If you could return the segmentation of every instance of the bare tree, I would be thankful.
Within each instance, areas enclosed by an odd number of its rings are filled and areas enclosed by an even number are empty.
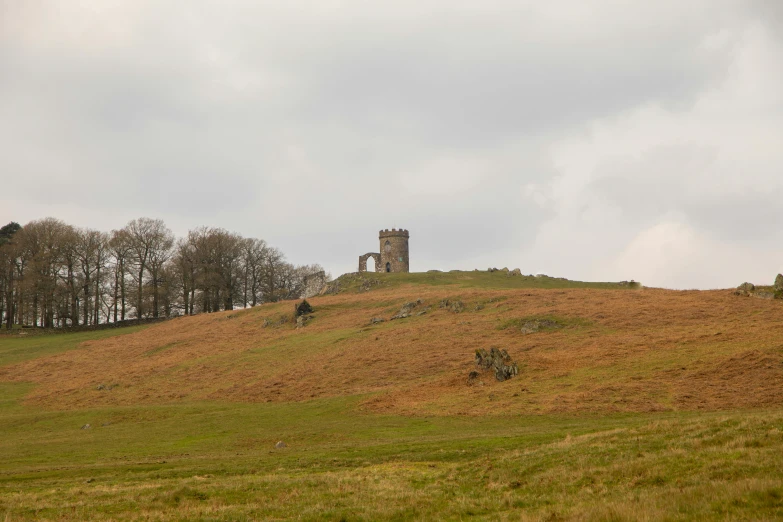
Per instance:
[[[140,218],[131,221],[125,228],[130,242],[130,256],[135,266],[135,273],[137,286],[136,307],[136,318],[143,318],[144,287],[145,273],[152,267],[153,304],[153,316],[158,317],[158,285],[157,274],[164,263],[168,258],[174,239],[172,232],[166,227],[161,219]]]
[[[112,306],[113,310],[113,321],[118,322],[118,310],[120,318],[123,322],[126,318],[126,279],[128,267],[128,261],[131,254],[131,240],[128,231],[124,229],[112,231],[109,243],[109,251],[110,255],[113,260],[113,273],[114,277]]]

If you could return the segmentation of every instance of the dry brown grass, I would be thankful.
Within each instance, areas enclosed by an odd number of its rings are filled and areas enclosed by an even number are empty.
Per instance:
[[[304,329],[294,329],[292,324],[263,328],[264,319],[274,320],[292,310],[291,302],[257,307],[251,310],[180,318],[128,335],[87,342],[79,349],[0,368],[0,381],[29,381],[37,384],[27,399],[29,403],[60,409],[106,405],[153,404],[202,399],[251,402],[299,401],[317,397],[373,393],[363,406],[374,411],[429,415],[686,410],[711,410],[778,406],[783,404],[783,302],[734,297],[729,291],[672,291],[652,289],[633,291],[585,289],[470,290],[452,287],[407,287],[311,299],[317,318]],[[475,386],[465,384],[476,348],[504,347],[520,365],[520,377],[500,384],[487,375]],[[564,329],[524,335],[516,328],[498,329],[507,321],[529,316],[553,316],[577,321]],[[418,298],[433,307],[426,315],[369,326],[372,316],[390,317],[406,301]],[[462,299],[467,311],[457,314],[437,308],[442,298]],[[100,384],[119,385],[110,391],[95,389]],[[481,311],[473,311],[476,303],[485,304]]]

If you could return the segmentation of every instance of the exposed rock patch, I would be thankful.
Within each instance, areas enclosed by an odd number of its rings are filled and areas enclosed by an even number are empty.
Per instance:
[[[563,327],[564,325],[556,321],[548,319],[536,319],[538,320],[527,321],[522,325],[521,329],[521,333],[525,334],[529,334],[538,332],[544,330],[558,329]]]
[[[439,303],[439,309],[447,309],[454,313],[461,313],[464,309],[464,303],[460,300],[451,301],[448,299],[442,299]]]
[[[778,274],[775,279],[773,285],[769,286],[756,286],[752,283],[746,282],[740,285],[734,290],[733,294],[737,296],[748,297],[754,297],[762,299],[783,299],[783,274]]]
[[[424,309],[420,311],[415,314],[417,316],[421,316],[426,314],[431,308],[430,306],[429,306]]]
[[[481,369],[485,371],[493,370],[496,380],[502,382],[518,375],[518,369],[517,365],[511,358],[505,349],[499,349],[493,346],[489,353],[484,348],[476,350],[475,357],[476,365]]]
[[[302,315],[297,317],[296,322],[296,327],[297,329],[305,327],[308,323],[308,322],[314,318],[314,316],[312,315]]]
[[[412,302],[408,302],[403,305],[398,313],[391,317],[391,320],[400,319],[406,318],[411,316],[412,312],[418,305],[422,304],[422,300],[418,299],[417,301]]]

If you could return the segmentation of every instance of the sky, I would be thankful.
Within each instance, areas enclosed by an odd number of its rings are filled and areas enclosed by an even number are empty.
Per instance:
[[[640,280],[645,285],[680,289],[733,287],[746,280],[770,285],[783,264],[783,3],[776,0],[550,0],[397,0],[393,2],[344,1],[172,0],[0,0],[0,222],[26,222],[51,216],[77,226],[111,231],[141,216],[163,219],[179,237],[198,226],[214,226],[268,241],[296,264],[320,263],[334,276],[357,269],[358,255],[378,251],[378,230],[395,227],[410,230],[411,271],[506,267],[572,279],[596,281]]]

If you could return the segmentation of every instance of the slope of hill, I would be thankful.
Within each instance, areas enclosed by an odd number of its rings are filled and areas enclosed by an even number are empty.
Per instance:
[[[470,272],[344,276],[337,294],[312,298],[313,317],[300,329],[292,318],[292,301],[238,311],[180,318],[152,326],[76,334],[0,336],[0,515],[9,520],[182,519],[428,520],[433,519],[552,520],[775,519],[783,514],[783,302],[733,296],[731,291],[672,291],[609,283],[583,284],[565,280]],[[488,372],[469,382],[476,349],[505,348],[518,365],[520,375],[500,383]],[[404,307],[410,316],[392,320]]]
[[[313,298],[314,318],[303,328],[294,327],[291,302],[232,312],[181,318],[127,335],[85,342],[81,348],[0,368],[0,379],[36,383],[27,402],[57,408],[205,400],[256,402],[286,402],[345,395],[367,395],[364,406],[373,411],[431,415],[694,410],[773,406],[783,403],[783,302],[736,298],[728,291],[680,292],[654,289],[580,288],[571,281],[558,288],[516,288],[491,289],[465,286],[460,274],[450,276],[457,284],[434,285],[409,283],[411,276],[391,277],[368,291]],[[477,348],[504,347],[520,367],[520,376],[501,384],[487,373],[471,386],[467,382]],[[554,327],[524,334],[522,325],[546,318]],[[389,320],[406,303],[420,301],[409,318]],[[485,280],[501,285],[513,279],[499,273]],[[371,325],[372,318],[382,318],[386,321]],[[450,303],[462,302],[459,312]]]

